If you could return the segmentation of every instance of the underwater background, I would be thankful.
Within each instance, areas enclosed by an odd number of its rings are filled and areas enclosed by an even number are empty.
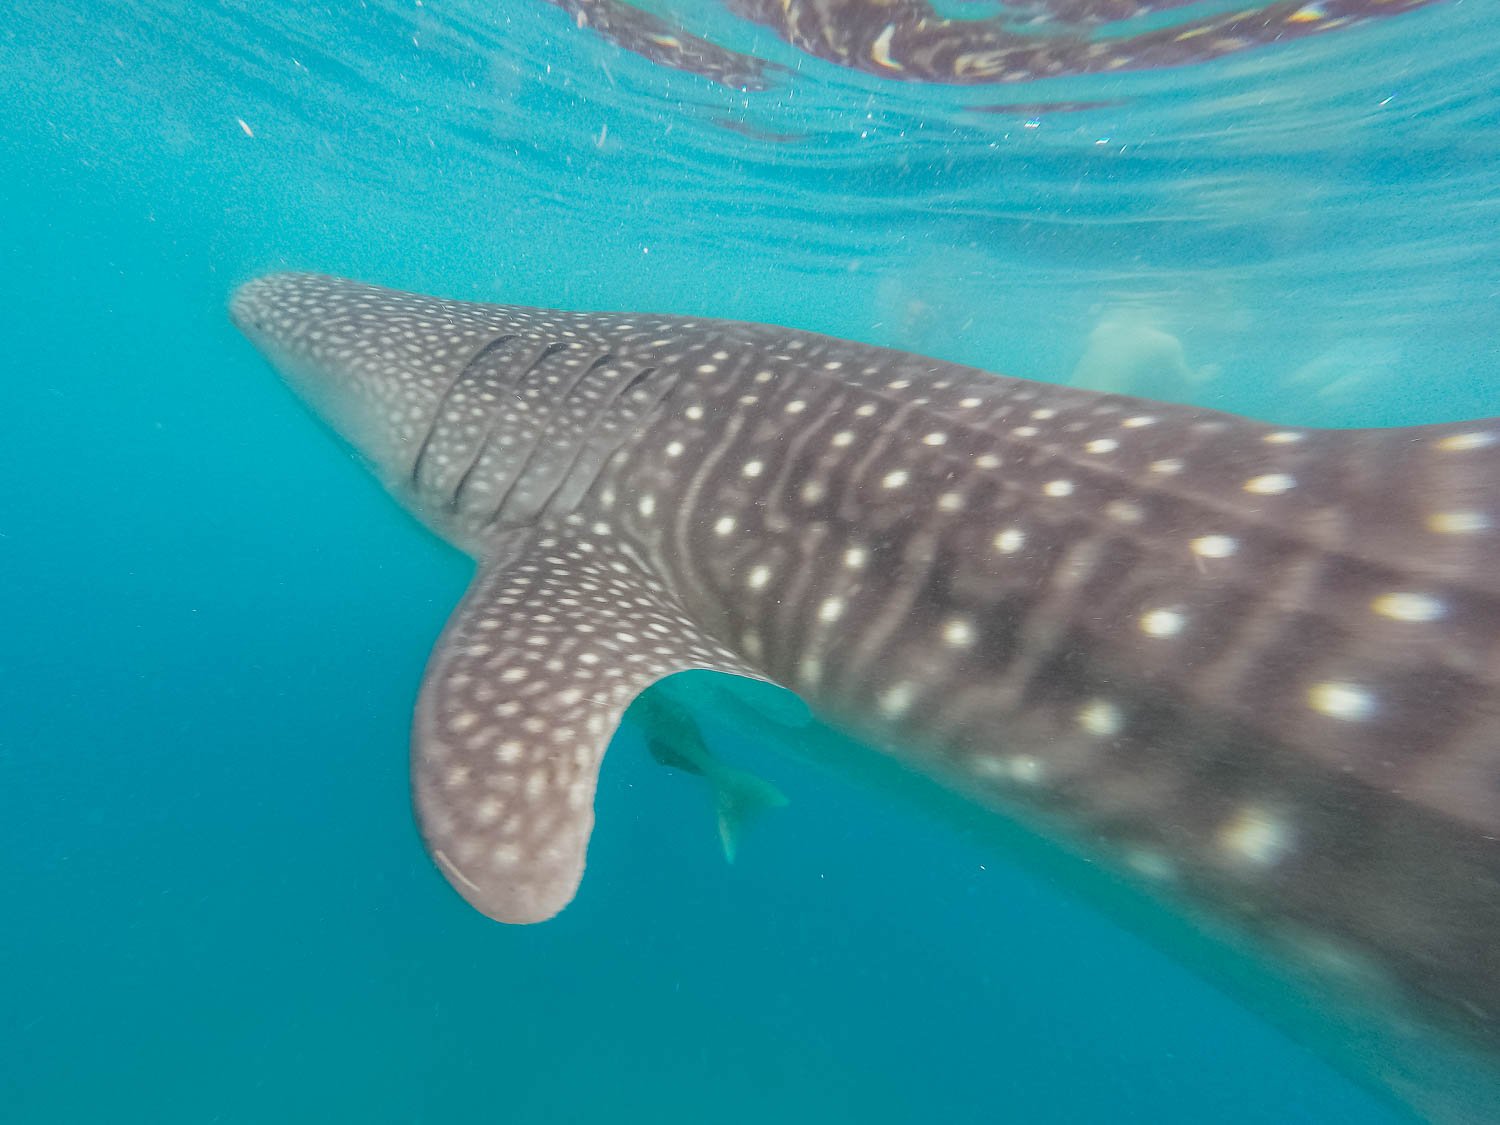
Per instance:
[[[1406,1118],[1215,988],[970,832],[785,753],[771,731],[707,716],[716,751],[789,795],[725,864],[702,786],[653,762],[633,729],[619,735],[604,768],[587,877],[576,903],[545,926],[500,927],[463,904],[422,853],[408,808],[406,742],[422,666],[472,567],[401,514],[234,331],[223,310],[230,287],[264,270],[305,267],[448,296],[568,308],[664,311],[784,323],[1027,376],[1175,398],[1297,425],[1407,424],[1500,414],[1495,322],[1500,269],[1500,19],[1493,6],[1463,0],[1195,66],[967,89],[894,83],[812,59],[702,0],[653,10],[790,68],[773,89],[745,94],[618,49],[541,0],[350,0],[309,6],[257,0],[38,0],[0,21],[0,428],[0,1120],[7,1122],[1235,1122],[1398,1122]]]

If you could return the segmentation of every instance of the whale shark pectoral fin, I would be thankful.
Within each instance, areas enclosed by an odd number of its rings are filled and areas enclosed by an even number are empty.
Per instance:
[[[503,922],[530,923],[552,917],[572,900],[583,874],[599,768],[621,716],[638,693],[661,677],[692,667],[746,673],[737,659],[702,632],[644,565],[606,540],[585,537],[560,539],[530,531],[509,538],[502,549],[486,559],[432,654],[422,687],[415,721],[412,761],[414,803],[424,840],[433,858],[460,894],[483,913]]]

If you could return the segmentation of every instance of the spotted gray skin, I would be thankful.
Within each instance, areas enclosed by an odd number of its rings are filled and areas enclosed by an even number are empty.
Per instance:
[[[648,684],[679,669],[704,667],[771,679],[801,694],[822,716],[949,785],[1231,928],[1374,975],[1412,1011],[1494,1051],[1500,1000],[1500,555],[1500,421],[1406,429],[1334,431],[1274,427],[1218,413],[1046,385],[787,329],[675,317],[561,312],[440,300],[309,274],[281,274],[248,283],[233,297],[233,319],[356,446],[405,505],[480,561],[476,579],[433,655],[421,692],[412,748],[415,802],[429,850],[458,891],[484,913],[508,923],[545,920],[571,901],[582,874],[599,762],[625,706]]]

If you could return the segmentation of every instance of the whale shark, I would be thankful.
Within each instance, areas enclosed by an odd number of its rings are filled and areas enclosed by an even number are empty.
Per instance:
[[[1500,418],[1407,428],[1335,430],[1269,424],[1203,409],[1036,382],[782,327],[665,315],[572,312],[439,299],[311,273],[281,273],[246,282],[231,297],[231,319],[414,515],[477,560],[477,574],[430,657],[413,722],[411,765],[415,815],[434,863],[469,904],[502,923],[540,923],[571,902],[583,878],[599,764],[627,707],[657,680],[695,668],[781,685],[858,743],[1220,930],[1341,980],[1401,1028],[1418,1027],[1485,1060],[1500,1053]]]

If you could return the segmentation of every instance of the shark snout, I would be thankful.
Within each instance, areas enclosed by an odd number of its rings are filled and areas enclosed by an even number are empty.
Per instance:
[[[275,336],[293,336],[296,331],[298,318],[292,315],[301,303],[299,297],[307,295],[322,279],[312,274],[278,273],[256,278],[237,287],[231,295],[228,310],[232,323],[263,350],[275,342]]]
[[[456,377],[476,332],[469,324],[456,320],[449,304],[316,273],[283,272],[266,275],[240,285],[229,297],[229,318],[296,393],[389,481],[402,482],[410,475],[414,458],[434,423],[441,392]],[[428,353],[446,345],[447,365],[435,366]]]
[[[383,372],[357,369],[358,361],[379,351],[379,343],[359,338],[350,323],[355,310],[349,296],[364,287],[318,274],[285,272],[258,277],[237,287],[230,296],[228,310],[231,321],[275,369],[284,381],[350,442],[374,457],[373,443],[384,449],[387,426],[371,416],[367,403],[380,395],[379,379]],[[338,334],[342,344],[332,344],[328,337]]]
[[[261,283],[257,280],[246,283],[236,288],[230,297],[228,310],[231,321],[241,332],[249,335],[259,330],[262,326],[258,308],[257,291]]]
[[[312,273],[280,272],[259,277],[239,285],[230,296],[228,310],[231,321],[299,393],[328,393],[324,384],[347,382],[352,348],[333,349],[324,345],[331,326],[342,312],[347,322],[349,312],[347,294],[353,283]]]

